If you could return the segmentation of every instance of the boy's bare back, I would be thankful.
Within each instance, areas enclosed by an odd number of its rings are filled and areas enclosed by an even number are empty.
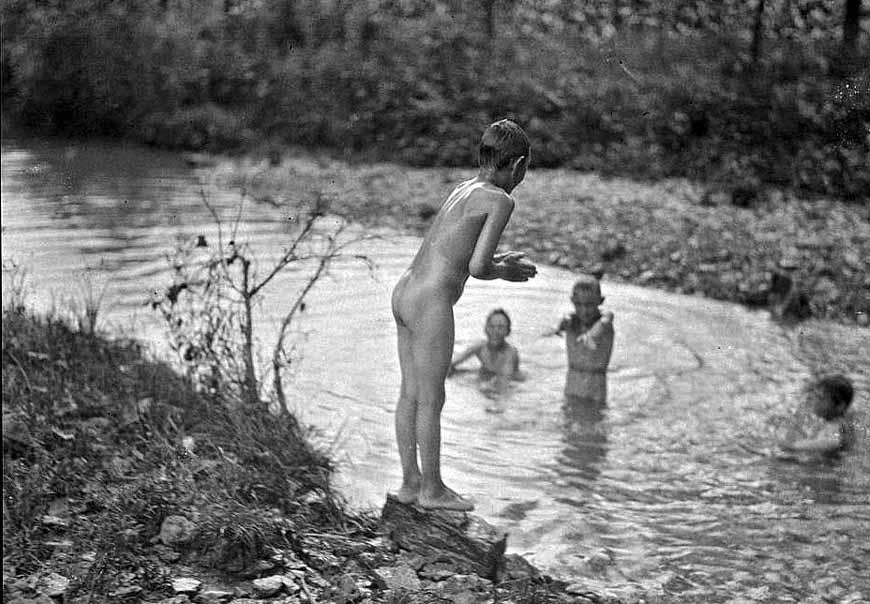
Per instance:
[[[457,186],[436,215],[428,232],[408,270],[407,277],[427,290],[434,289],[447,296],[452,304],[458,300],[470,275],[483,279],[496,277],[488,273],[499,237],[513,210],[514,201],[506,192],[476,178],[464,182]]]

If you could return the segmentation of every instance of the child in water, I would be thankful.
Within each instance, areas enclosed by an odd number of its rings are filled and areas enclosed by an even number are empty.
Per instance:
[[[420,507],[467,511],[473,510],[473,504],[446,486],[442,480],[440,465],[441,430],[440,417],[445,398],[445,379],[450,367],[454,344],[453,307],[460,297],[469,276],[485,280],[500,279],[522,283],[535,276],[537,268],[517,252],[494,253],[516,203],[510,194],[524,178],[530,159],[530,142],[524,131],[511,120],[501,120],[486,127],[479,145],[479,172],[477,176],[458,185],[437,212],[417,254],[394,288],[391,303],[397,327],[401,388],[395,416],[396,436],[403,477],[396,499],[404,503],[417,503]]]
[[[558,335],[564,332],[568,364],[568,368],[564,392],[569,399],[581,399],[601,404],[606,401],[606,373],[611,357],[614,339],[613,313],[609,311],[601,311],[599,307],[603,302],[598,278],[590,274],[581,274],[575,282],[572,289],[571,301],[574,306],[574,312],[564,318],[555,329],[544,335]]]
[[[787,453],[808,453],[835,454],[853,447],[856,440],[854,415],[849,411],[852,402],[854,391],[851,381],[843,375],[837,374],[823,377],[809,384],[805,391],[805,398],[798,407],[785,437],[779,444],[780,449]]]
[[[485,326],[486,339],[473,345],[455,357],[450,366],[450,373],[456,371],[459,365],[474,355],[480,361],[479,376],[484,385],[484,389],[496,393],[505,392],[511,380],[521,381],[526,378],[519,368],[519,355],[517,349],[505,340],[511,331],[511,319],[503,308],[496,308],[489,313]]]

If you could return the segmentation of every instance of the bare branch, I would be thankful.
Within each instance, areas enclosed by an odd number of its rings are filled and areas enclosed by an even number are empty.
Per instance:
[[[241,189],[241,199],[238,205],[238,211],[235,218],[233,225],[232,232],[232,240],[235,241],[237,237],[238,229],[243,211],[244,204],[247,197],[247,189],[244,185]]]
[[[273,370],[273,381],[274,389],[283,413],[286,408],[286,399],[284,395],[280,372],[280,358],[283,351],[284,341],[288,327],[304,301],[307,294],[317,282],[326,270],[333,256],[325,253],[321,258],[317,268],[297,297],[287,314],[284,317],[279,328],[278,335],[278,339],[273,350],[273,356],[272,360]]]
[[[301,242],[311,233],[315,226],[317,221],[321,216],[320,212],[314,211],[309,214],[302,229],[293,242],[289,250],[284,253],[266,277],[252,288],[251,295],[255,295],[264,287],[288,264],[293,261],[299,259],[296,255],[296,250]],[[345,225],[341,225],[336,233],[340,233],[345,229]]]

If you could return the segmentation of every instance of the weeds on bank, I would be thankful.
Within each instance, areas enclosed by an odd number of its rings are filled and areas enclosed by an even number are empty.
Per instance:
[[[331,461],[309,443],[310,434],[288,415],[278,418],[261,409],[240,410],[205,397],[164,363],[148,360],[135,342],[106,340],[56,319],[34,316],[22,310],[8,308],[3,311],[2,336],[4,574],[22,577],[47,566],[63,570],[71,580],[71,595],[92,593],[107,595],[125,578],[147,589],[165,589],[166,580],[152,545],[166,516],[177,514],[194,519],[195,530],[187,543],[174,546],[185,554],[205,551],[214,552],[213,563],[235,571],[272,549],[292,546],[295,526],[340,526],[342,502],[330,489]]]
[[[200,198],[213,217],[218,239],[210,242],[203,235],[181,242],[168,260],[173,272],[173,283],[152,301],[152,307],[159,312],[168,327],[171,346],[186,369],[188,377],[204,392],[221,393],[226,398],[235,398],[249,406],[258,406],[266,399],[274,399],[279,414],[287,411],[283,374],[292,361],[292,340],[290,332],[299,314],[305,310],[305,298],[336,260],[351,258],[373,266],[368,256],[348,252],[348,248],[371,236],[348,234],[349,223],[344,219],[328,215],[330,201],[318,192],[309,200],[287,209],[287,245],[269,265],[260,261],[266,256],[249,242],[240,239],[238,229],[244,210],[246,195],[244,188],[232,222],[227,223],[203,192]],[[267,289],[278,277],[291,272],[301,275],[279,320],[268,368],[257,367],[259,305]],[[270,388],[264,385],[271,376]]]
[[[154,547],[168,516],[187,518],[190,529],[170,546],[193,561],[204,561],[226,572],[236,572],[280,549],[304,557],[299,528],[347,531],[348,516],[329,482],[334,467],[327,452],[312,444],[314,435],[285,410],[282,373],[289,361],[290,328],[309,291],[357,238],[345,235],[345,221],[324,219],[328,205],[321,195],[291,217],[289,245],[271,265],[261,265],[253,248],[237,236],[244,196],[228,226],[202,195],[217,224],[218,241],[208,242],[202,237],[181,244],[172,259],[174,282],[153,305],[168,323],[172,344],[188,374],[182,376],[166,363],[150,360],[135,341],[101,338],[97,329],[106,291],[86,278],[79,299],[64,299],[65,310],[38,317],[27,310],[27,273],[17,263],[5,262],[2,341],[4,577],[29,576],[45,567],[61,572],[71,580],[70,597],[97,594],[107,598],[123,582],[156,591],[166,589],[166,569]],[[281,273],[293,268],[303,279],[281,320],[269,370],[255,367],[255,316],[263,290]],[[271,368],[272,389],[261,386]],[[274,396],[282,413],[269,412]],[[366,256],[350,255],[368,263]]]

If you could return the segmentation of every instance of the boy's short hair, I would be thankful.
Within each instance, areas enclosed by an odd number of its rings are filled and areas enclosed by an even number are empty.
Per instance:
[[[501,169],[509,165],[511,161],[524,156],[529,157],[531,144],[529,138],[521,127],[513,121],[508,119],[503,119],[492,124],[486,128],[481,138],[479,148],[479,166],[483,168]]]
[[[590,293],[595,296],[601,297],[599,278],[591,274],[585,273],[581,273],[575,281],[572,287],[572,293],[578,289]]]
[[[505,317],[507,324],[508,331],[510,332],[512,324],[511,318],[508,314],[503,308],[499,307],[492,310],[488,315],[486,320],[486,324],[488,324],[491,318],[495,315],[499,314]]]
[[[854,395],[854,389],[850,380],[846,377],[840,374],[836,374],[822,377],[814,384],[832,404],[832,413],[836,410],[840,410],[840,414],[844,413],[851,403]],[[839,416],[835,414],[825,420]]]

